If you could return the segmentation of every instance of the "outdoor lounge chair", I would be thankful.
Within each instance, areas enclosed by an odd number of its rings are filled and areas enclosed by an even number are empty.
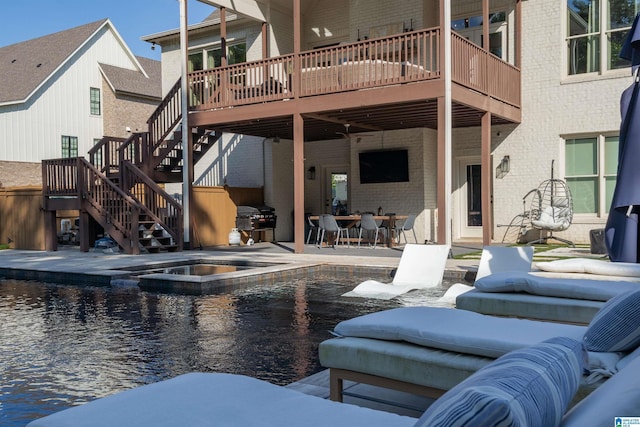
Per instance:
[[[386,412],[331,401],[244,376],[215,373],[190,373],[168,380],[128,390],[53,414],[30,423],[27,427],[119,426],[156,427],[181,425],[252,426],[262,427],[292,425],[340,427],[360,425],[401,427],[444,425],[438,419],[455,417],[445,425],[452,426],[465,422],[478,426],[481,419],[488,425],[496,425],[496,419],[511,418],[515,424],[531,426],[557,424],[563,426],[606,425],[617,416],[632,416],[640,405],[640,387],[637,376],[640,371],[640,357],[629,362],[620,375],[615,376],[564,415],[569,402],[576,391],[581,369],[581,346],[579,342],[565,338],[556,338],[508,354],[459,385],[428,408],[419,420]],[[470,410],[468,397],[469,393],[483,404]],[[462,417],[456,410],[461,405],[465,407]],[[554,397],[545,399],[536,398],[537,394]],[[521,385],[519,379],[524,377],[527,382]],[[495,418],[487,418],[489,411]]]
[[[476,281],[491,274],[499,272],[530,272],[534,252],[533,247],[527,246],[508,247],[498,246],[485,246],[483,248],[478,268],[475,279]],[[473,287],[462,283],[454,283],[437,302],[454,306],[458,297],[463,294],[473,290]]]
[[[368,280],[360,284],[352,291],[343,295],[346,296],[363,297],[385,299],[390,299],[413,290],[438,286],[442,281],[450,248],[448,245],[425,245],[407,244],[403,250],[399,265],[391,283],[383,283],[373,280]]]
[[[640,288],[640,265],[633,263],[615,263],[599,260],[575,258],[548,262],[542,262],[535,264],[539,271],[527,273],[498,273],[479,279],[472,290],[456,297],[456,307],[485,314],[522,317],[582,324],[587,324],[606,301],[618,294]]]
[[[383,311],[362,316],[339,323],[333,331],[337,337],[322,342],[319,347],[320,364],[330,369],[331,399],[341,401],[345,380],[401,390],[430,397],[437,397],[501,355],[556,336],[563,336],[586,342],[589,353],[589,377],[585,377],[577,397],[582,398],[594,389],[602,379],[615,373],[619,362],[640,344],[640,312],[636,309],[640,301],[640,289],[613,298],[604,305],[588,326],[574,325],[514,318],[493,317],[464,310],[436,307],[407,307]],[[605,337],[614,342],[625,341],[628,346],[589,345],[594,336]]]

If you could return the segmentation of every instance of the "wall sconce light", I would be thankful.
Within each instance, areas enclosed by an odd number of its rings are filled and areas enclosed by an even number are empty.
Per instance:
[[[316,170],[315,166],[312,166],[308,168],[307,172],[307,176],[308,180],[315,180],[316,174]]]
[[[502,179],[510,170],[510,157],[509,155],[505,155],[496,168],[496,178],[498,179]]]

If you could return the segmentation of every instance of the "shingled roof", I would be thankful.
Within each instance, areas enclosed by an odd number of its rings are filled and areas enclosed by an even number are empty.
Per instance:
[[[100,64],[103,75],[114,92],[121,94],[125,94],[141,96],[149,98],[161,99],[162,95],[161,90],[161,62],[156,60],[142,57],[136,57],[138,61],[147,75],[146,77],[142,72],[136,70],[132,70],[105,64]]]
[[[0,104],[24,101],[41,85],[80,47],[97,31],[108,22],[108,18],[92,23],[0,48]]]

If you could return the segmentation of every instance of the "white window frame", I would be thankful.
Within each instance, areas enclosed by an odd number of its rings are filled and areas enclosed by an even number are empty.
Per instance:
[[[600,6],[599,15],[600,19],[598,31],[574,36],[569,35],[570,29],[568,25],[568,17],[569,11],[568,0],[563,0],[564,15],[563,16],[564,37],[563,46],[563,75],[570,79],[580,79],[586,76],[591,77],[605,75],[628,73],[628,67],[614,68],[610,70],[610,64],[613,57],[609,52],[610,46],[608,39],[608,35],[612,33],[629,31],[630,27],[625,27],[612,29],[608,29],[609,17],[609,3],[616,0],[599,0]],[[569,41],[588,37],[590,36],[598,36],[599,48],[599,70],[582,73],[570,73],[568,62],[571,56],[569,52]],[[630,20],[633,21],[633,16]]]
[[[204,45],[189,49],[188,56],[195,54],[199,54],[202,58],[203,70],[211,69],[213,68],[208,67],[207,60],[207,52],[218,50],[221,50],[221,46],[222,46],[220,42],[216,42],[216,43]],[[227,54],[227,58],[229,55],[229,49],[234,46],[240,44],[245,44],[245,50],[248,54],[248,43],[243,39],[231,41],[227,40],[226,46]]]
[[[597,149],[597,170],[595,176],[597,180],[597,187],[598,199],[596,203],[596,212],[586,213],[576,213],[574,208],[574,216],[586,218],[607,218],[610,206],[607,205],[606,194],[606,178],[612,174],[606,174],[605,155],[605,143],[607,138],[619,136],[617,132],[603,132],[601,133],[596,133],[573,135],[564,135],[562,138],[561,158],[562,172],[565,182],[569,183],[568,178],[579,177],[586,177],[586,175],[579,175],[567,177],[566,166],[566,144],[568,140],[583,139],[596,139]],[[572,193],[572,196],[575,200],[575,196]]]

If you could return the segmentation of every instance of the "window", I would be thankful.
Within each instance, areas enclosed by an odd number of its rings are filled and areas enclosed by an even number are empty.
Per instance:
[[[92,88],[94,87],[90,88],[90,111],[91,115],[100,115],[101,113],[101,108],[100,89],[98,88]]]
[[[222,50],[220,47],[212,48],[209,47],[189,53],[189,63],[188,68],[190,72],[219,67],[222,63]],[[229,65],[246,62],[246,42],[229,45],[227,47],[227,59]]]
[[[78,157],[78,138],[74,136],[66,136],[62,135],[62,157],[67,158]]]
[[[565,177],[572,193],[574,212],[579,213],[595,214],[601,216],[609,211],[616,182],[618,159],[618,136],[599,136],[571,139],[566,139],[565,144]]]
[[[568,74],[572,75],[588,73],[600,73],[630,66],[629,62],[618,57],[627,34],[639,9],[640,0],[567,0],[567,44]]]
[[[102,150],[95,151],[93,163],[95,165],[102,165]],[[94,138],[93,141],[93,145],[95,146],[99,144],[103,140],[99,138]]]
[[[506,49],[507,45],[506,40],[506,12],[489,13],[489,51],[502,59],[506,59]],[[452,29],[461,35],[479,46],[484,47],[483,36],[483,27],[482,16],[472,16],[453,20],[451,24]]]

